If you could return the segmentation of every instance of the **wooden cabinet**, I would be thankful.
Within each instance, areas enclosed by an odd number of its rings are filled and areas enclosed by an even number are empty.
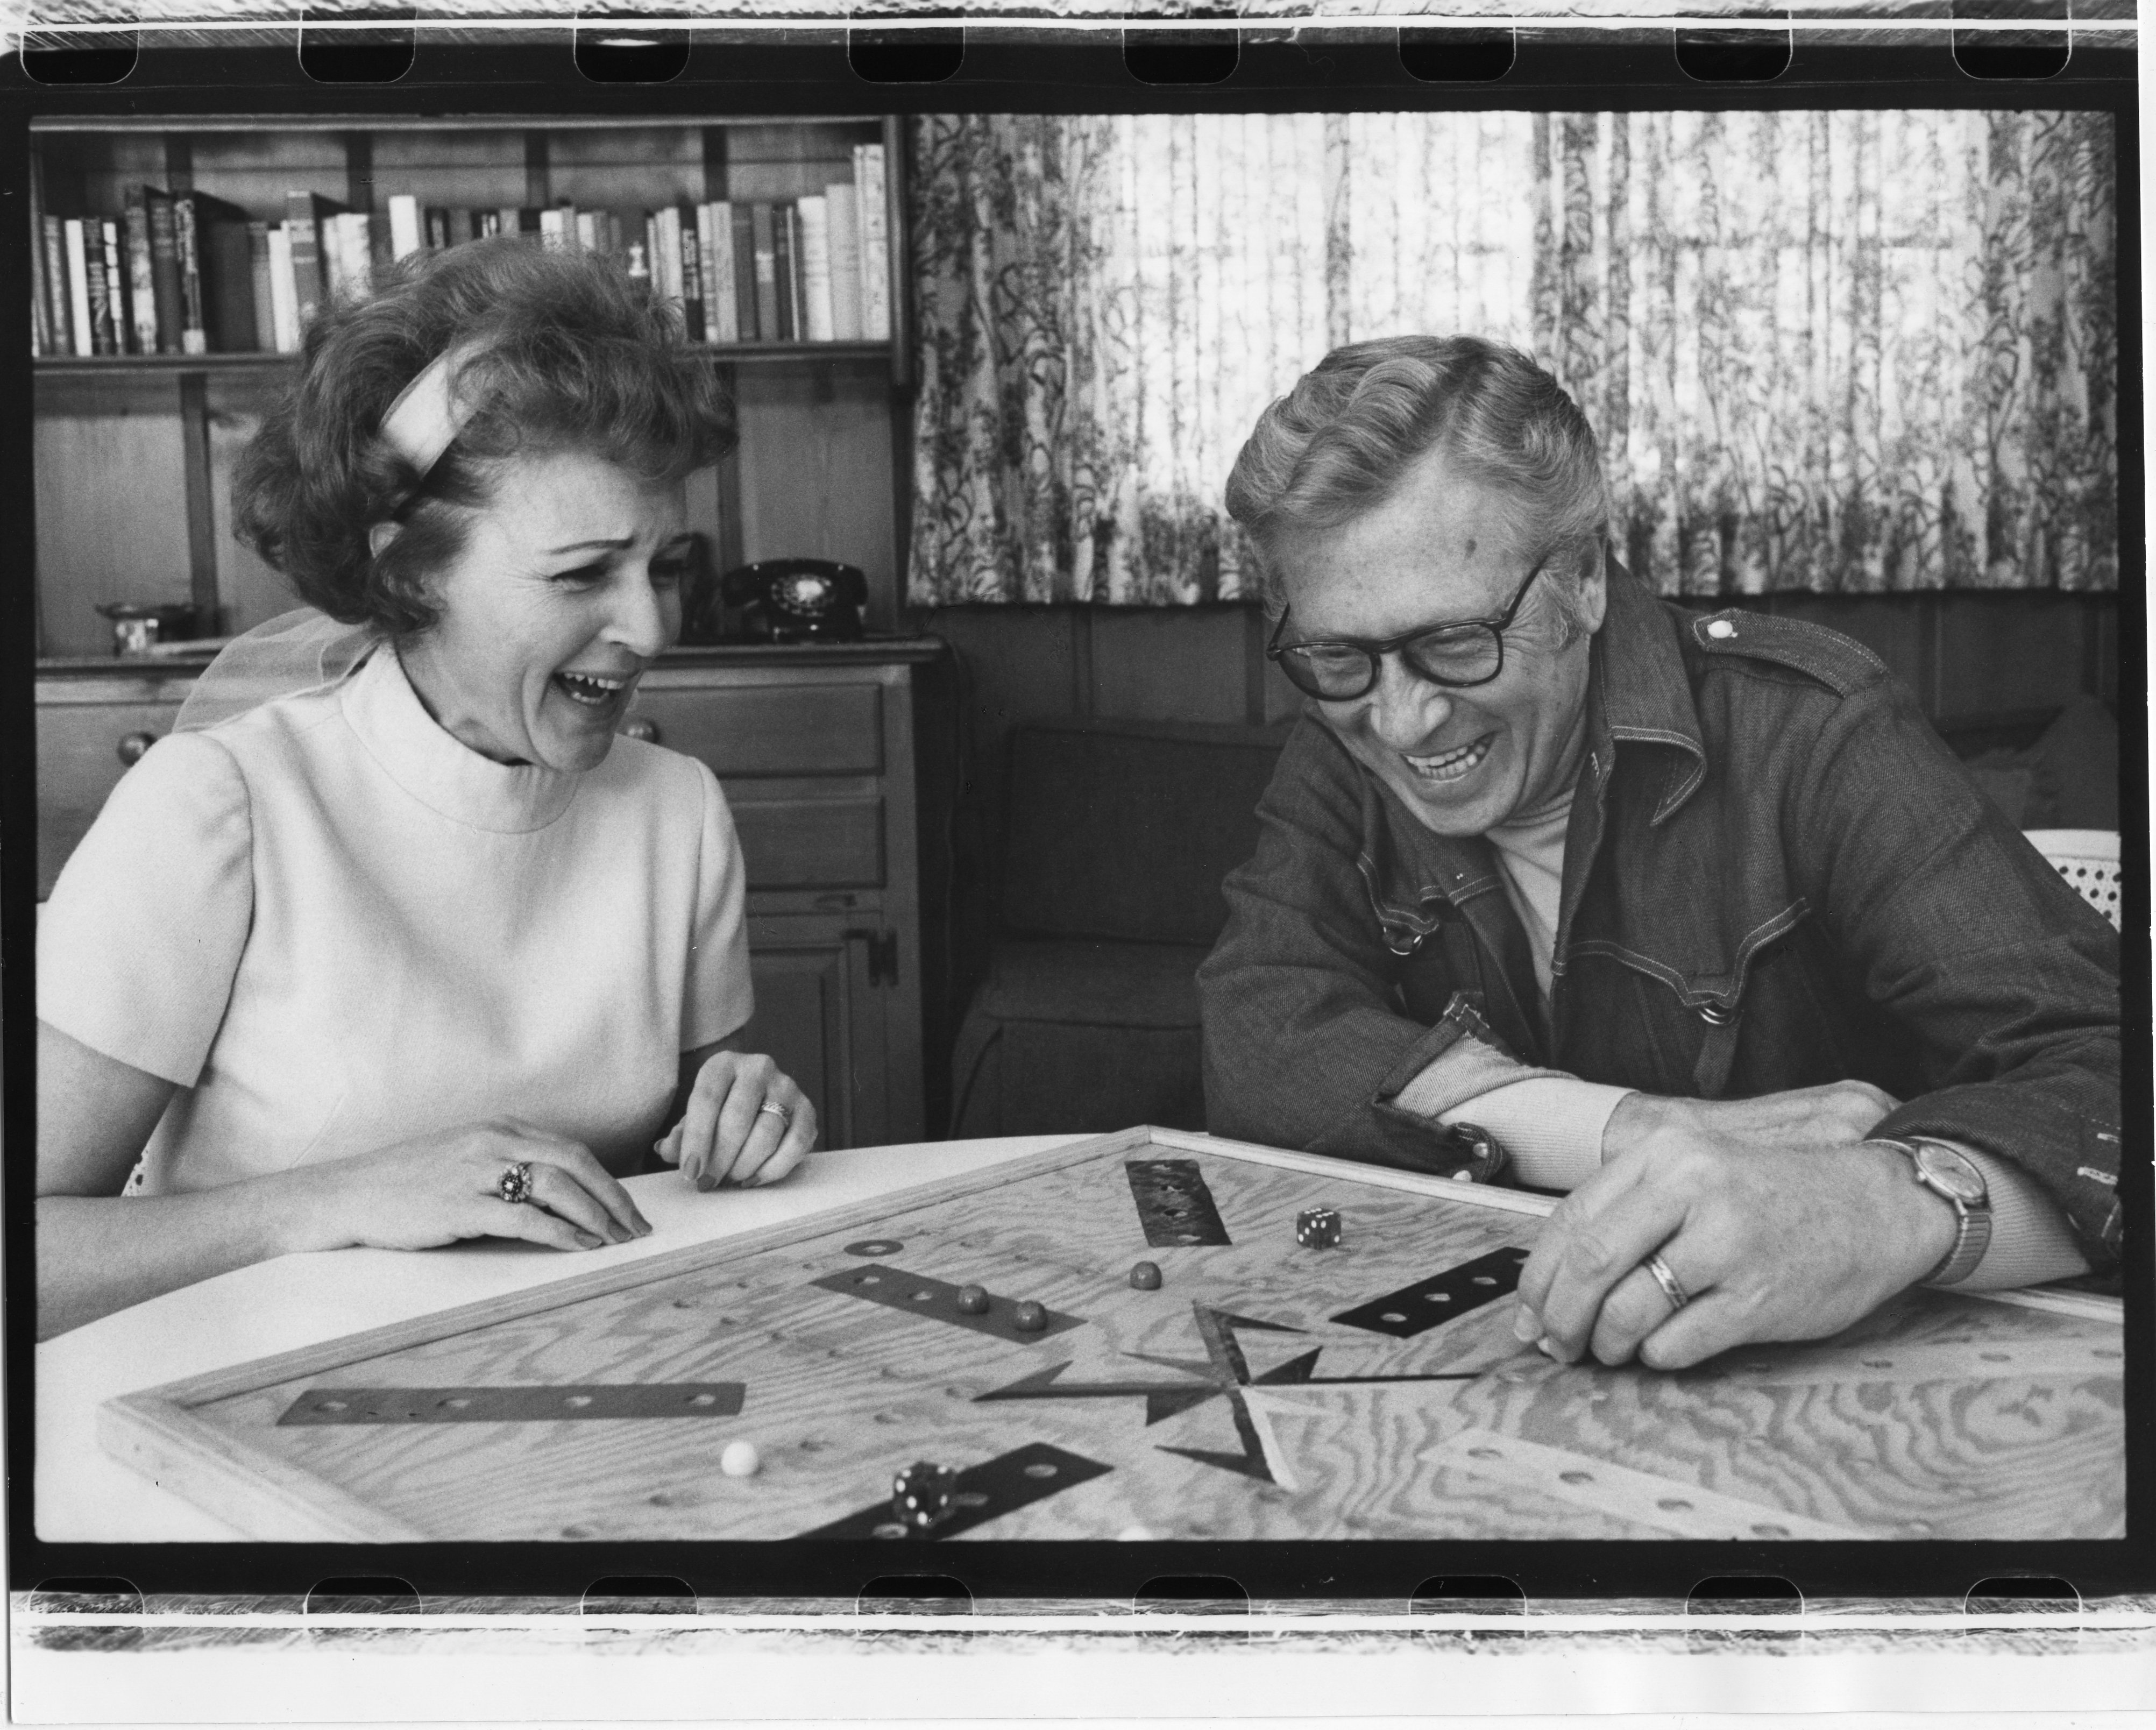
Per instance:
[[[923,958],[916,737],[916,674],[942,652],[932,640],[908,639],[816,647],[741,647],[674,651],[648,673],[625,728],[706,761],[721,780],[741,836],[748,881],[749,937],[757,1005],[748,1039],[795,1077],[817,1105],[826,1147],[886,1145],[924,1138]],[[112,663],[48,665],[38,684],[38,871],[42,899],[131,758],[170,727],[196,668]]]

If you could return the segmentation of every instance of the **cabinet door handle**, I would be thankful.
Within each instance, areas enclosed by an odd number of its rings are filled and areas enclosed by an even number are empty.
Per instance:
[[[157,741],[158,736],[145,730],[126,734],[118,743],[117,756],[123,765],[131,767],[138,762]]]
[[[660,730],[655,722],[647,718],[638,717],[628,721],[621,729],[624,736],[643,742],[655,744],[660,740]]]

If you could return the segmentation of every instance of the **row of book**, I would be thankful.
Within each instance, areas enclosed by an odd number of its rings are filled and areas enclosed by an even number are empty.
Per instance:
[[[412,195],[391,196],[382,217],[304,191],[288,193],[284,219],[273,224],[209,193],[131,187],[118,220],[47,213],[37,178],[31,186],[36,282],[32,333],[34,353],[82,356],[297,351],[304,330],[321,305],[372,293],[376,269],[393,259],[505,234],[527,235],[547,246],[601,252],[619,259],[631,275],[646,277],[680,306],[691,341],[707,343],[890,340],[890,251],[882,145],[856,146],[851,180],[830,182],[820,194],[784,201],[714,201],[634,213],[575,208],[422,208]]]

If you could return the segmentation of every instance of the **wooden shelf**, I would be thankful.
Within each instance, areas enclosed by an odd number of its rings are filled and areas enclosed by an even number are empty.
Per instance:
[[[197,355],[100,356],[42,355],[33,358],[36,372],[55,374],[165,374],[260,371],[281,367],[296,358],[293,354],[272,352],[244,352]],[[774,341],[699,346],[699,351],[716,362],[727,364],[847,360],[889,362],[892,350],[889,341]]]

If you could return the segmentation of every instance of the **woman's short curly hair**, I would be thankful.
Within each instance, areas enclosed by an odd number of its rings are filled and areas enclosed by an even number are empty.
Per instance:
[[[1225,490],[1229,514],[1246,530],[1258,557],[1263,598],[1275,610],[1281,604],[1274,551],[1284,535],[1339,525],[1385,501],[1404,471],[1426,454],[1440,451],[1458,472],[1515,498],[1555,570],[1586,573],[1605,537],[1611,505],[1597,442],[1584,415],[1553,376],[1518,350],[1476,336],[1409,335],[1337,347],[1265,411],[1235,462]],[[1578,629],[1572,584],[1555,588],[1568,634]]]
[[[234,481],[234,516],[239,534],[293,584],[301,598],[344,623],[369,623],[394,636],[424,630],[435,621],[431,579],[460,552],[471,510],[488,502],[496,465],[506,458],[572,450],[593,454],[654,482],[674,481],[718,459],[735,442],[734,413],[708,361],[687,343],[678,316],[645,284],[598,255],[551,250],[532,241],[504,237],[405,260],[382,273],[371,297],[327,306],[308,329],[295,382],[244,453]],[[457,373],[459,398],[477,406],[441,458],[424,476],[378,436],[384,415],[401,392],[429,362],[459,344],[470,349]],[[370,549],[370,530],[389,521],[403,526],[377,557]]]

